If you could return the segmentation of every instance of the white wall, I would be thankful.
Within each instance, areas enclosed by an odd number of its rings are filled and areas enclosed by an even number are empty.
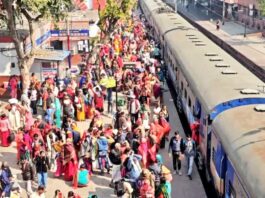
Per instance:
[[[74,55],[78,53],[77,49],[78,51],[78,47],[77,44],[78,46],[78,41],[71,41],[70,44],[70,49],[73,50],[74,50],[75,54],[71,54]],[[68,50],[68,47],[67,40],[65,41],[63,41],[63,50]]]
[[[37,60],[36,59],[30,69],[30,73],[35,73],[35,76],[40,80],[45,80],[43,79],[42,79],[41,75],[42,69],[42,65],[41,61]]]
[[[7,76],[14,75],[18,75],[20,74],[19,69],[17,63],[16,53],[15,50],[11,50],[11,51],[0,52],[0,76]],[[12,48],[14,47],[13,43],[0,43],[0,48]],[[11,68],[11,63],[14,62],[15,64],[15,68]]]

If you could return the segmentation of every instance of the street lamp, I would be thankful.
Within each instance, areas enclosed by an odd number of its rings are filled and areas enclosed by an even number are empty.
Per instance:
[[[115,76],[115,88],[116,94],[115,92],[116,104],[116,112],[118,112],[118,89],[117,80],[117,76]]]
[[[245,21],[244,28],[244,37],[246,37],[246,33],[247,21]]]
[[[252,16],[252,22],[254,26],[254,8],[253,4],[249,4],[249,9],[248,16]],[[247,31],[247,21],[245,21],[244,32],[244,37],[246,37]]]
[[[222,14],[222,23],[224,26],[225,20],[224,22],[225,18],[225,0],[223,0]]]
[[[177,4],[178,2],[177,1],[179,0],[175,0],[175,11],[177,14]]]

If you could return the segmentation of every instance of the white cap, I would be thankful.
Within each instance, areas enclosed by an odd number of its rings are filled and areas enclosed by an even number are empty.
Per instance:
[[[19,101],[15,98],[12,98],[7,101],[11,104],[17,104],[18,102]]]

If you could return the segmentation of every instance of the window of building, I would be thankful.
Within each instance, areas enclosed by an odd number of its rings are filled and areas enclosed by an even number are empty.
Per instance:
[[[184,95],[185,99],[187,99],[187,90],[185,88]]]
[[[11,62],[11,68],[15,68],[16,64],[13,62]]]

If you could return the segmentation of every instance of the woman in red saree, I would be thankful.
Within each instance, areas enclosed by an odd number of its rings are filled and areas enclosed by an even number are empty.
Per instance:
[[[20,160],[21,153],[22,147],[24,144],[23,136],[23,132],[22,129],[19,129],[17,133],[15,138],[17,151],[17,162],[21,161]]]
[[[10,127],[11,129],[9,122],[8,118],[7,118],[6,114],[2,113],[0,119],[0,130],[1,142],[1,146],[4,147],[8,147],[10,144],[8,140],[8,138],[10,134]]]
[[[64,169],[64,177],[65,181],[72,181],[77,171],[77,165],[76,167],[77,161],[77,159],[76,152],[71,139],[69,137],[66,141],[66,142],[63,147],[62,153]]]
[[[147,163],[148,147],[146,138],[141,138],[140,144],[138,148],[138,154],[142,156],[142,160],[143,168],[146,168],[147,167]]]

